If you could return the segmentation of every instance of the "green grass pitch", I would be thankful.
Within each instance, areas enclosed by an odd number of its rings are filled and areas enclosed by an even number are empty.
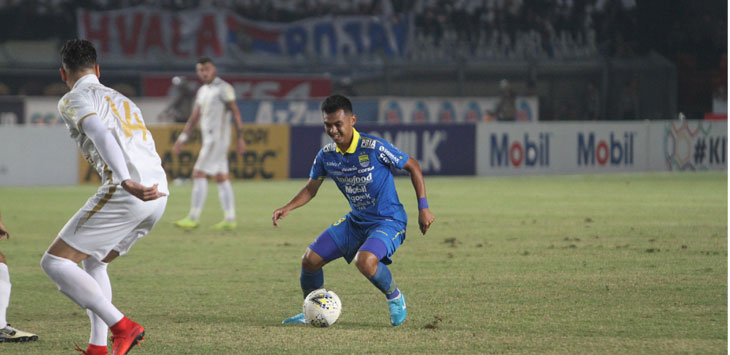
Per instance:
[[[289,200],[304,184],[305,180],[240,182],[234,184],[240,228],[234,232],[212,232],[209,227],[222,218],[215,185],[211,182],[201,228],[190,233],[174,229],[171,223],[187,214],[191,185],[173,186],[166,212],[158,226],[109,268],[117,308],[147,328],[147,340],[131,354],[342,353],[728,353],[727,279],[728,207],[727,172],[490,178],[466,177],[427,177],[429,203],[437,220],[425,237],[418,232],[416,200],[409,178],[396,178],[399,195],[410,216],[406,243],[396,252],[391,269],[396,281],[407,297],[409,317],[401,327],[390,327],[385,299],[353,266],[339,260],[325,267],[325,286],[337,292],[344,304],[339,322],[329,329],[280,325],[281,320],[300,311],[299,259],[306,246],[324,229],[348,211],[348,205],[332,182],[325,182],[315,200],[289,215],[278,229],[271,226],[271,212]],[[85,312],[60,293],[38,266],[42,254],[71,215],[95,192],[96,186],[63,187],[0,188],[0,210],[13,239],[0,242],[0,249],[7,257],[13,286],[8,321],[18,328],[38,333],[40,340],[34,343],[0,345],[0,354],[72,354],[74,341],[86,347],[89,325]]]

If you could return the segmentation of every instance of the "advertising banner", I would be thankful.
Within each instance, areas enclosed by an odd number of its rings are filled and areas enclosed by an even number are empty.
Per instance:
[[[455,98],[451,97],[433,98],[415,98],[385,97],[380,100],[378,122],[390,124],[413,123],[473,123],[492,119],[500,97],[489,97]],[[538,98],[534,96],[525,97],[520,96],[516,97],[516,120],[532,122],[539,120],[538,113]]]
[[[667,121],[653,125],[651,139],[654,146],[659,147],[658,143],[661,142],[661,149],[654,149],[658,152],[661,152],[660,159],[656,159],[666,170],[677,171],[727,170],[727,154],[728,150],[727,139],[728,130],[727,121]]]
[[[59,125],[63,126],[63,122],[58,111],[58,103],[61,96],[57,97],[27,97],[24,99],[25,113],[25,122],[32,125]]]
[[[356,129],[360,132],[374,135],[383,138],[408,155],[418,161],[425,175],[475,175],[475,160],[472,153],[475,149],[475,126],[470,124],[456,125],[447,125],[443,124],[416,126],[388,126],[369,124],[363,125],[357,124]],[[293,126],[291,130],[291,160],[290,171],[291,177],[300,178],[308,177],[314,159],[318,151],[331,140],[322,127],[311,127]]]
[[[642,171],[647,170],[649,145],[648,140],[648,124],[641,122],[595,122],[521,124],[492,122],[478,124],[476,160],[478,175],[561,174]]]
[[[317,99],[312,99],[308,100],[242,100],[238,102],[239,108],[245,121],[253,121],[261,124],[282,123],[286,123],[294,125],[315,125],[322,126],[323,122],[322,113],[320,109],[321,100]],[[352,99],[353,111],[356,114],[358,123],[375,123],[378,111],[378,99]]]
[[[77,10],[78,36],[92,41],[95,45],[103,63],[124,66],[184,64],[188,65],[200,56],[208,56],[218,63],[230,64],[266,60],[270,63],[299,63],[314,59],[323,62],[342,61],[347,58],[358,58],[362,60],[370,55],[404,57],[409,45],[412,29],[410,16],[401,16],[395,20],[373,16],[347,16],[310,18],[288,23],[274,23],[248,20],[224,9],[205,8],[183,11],[162,10],[156,7],[138,6],[117,10],[101,11]]]
[[[221,78],[233,86],[238,99],[306,99],[318,97],[325,97],[330,95],[332,86],[331,79],[327,77],[303,76],[282,76],[264,75],[260,76],[250,75],[221,75]],[[144,95],[153,97],[166,96],[172,84],[172,77],[168,75],[145,75],[142,79],[142,83]],[[186,81],[200,85],[197,77],[192,75],[184,77]],[[195,60],[194,59],[189,64],[193,73]]]
[[[0,125],[11,125],[20,124],[24,123],[25,119],[24,103],[22,98],[14,97],[0,97]]]
[[[289,177],[289,126],[283,125],[244,125],[244,139],[248,150],[241,156],[237,155],[235,149],[235,132],[233,133],[228,157],[230,177],[234,179],[253,179],[257,180],[284,179]],[[157,151],[162,160],[162,164],[169,180],[180,178],[190,178],[201,146],[201,137],[197,128],[183,147],[181,154],[175,156],[171,149],[185,125],[166,125],[164,126],[149,126],[148,129],[154,138]],[[79,167],[79,180],[83,183],[99,183],[98,174],[87,162],[80,158]]]
[[[537,124],[479,123],[477,131],[477,174],[482,175],[561,174],[599,173],[608,172],[711,170],[727,170],[727,122],[709,121],[615,121],[607,122],[541,123]]]

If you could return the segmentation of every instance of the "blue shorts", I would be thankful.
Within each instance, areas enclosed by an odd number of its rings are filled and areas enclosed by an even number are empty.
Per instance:
[[[389,264],[392,262],[391,257],[397,249],[406,239],[406,224],[396,221],[360,221],[349,213],[343,217],[328,228],[327,231],[347,262],[350,263],[366,240],[373,238],[377,239],[382,242],[387,250],[386,255],[380,260],[385,264]]]

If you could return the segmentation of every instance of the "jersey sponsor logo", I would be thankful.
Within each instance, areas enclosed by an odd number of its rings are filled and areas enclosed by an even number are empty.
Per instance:
[[[375,205],[376,200],[374,197],[373,199],[359,202],[354,202],[350,205],[354,208],[358,210],[364,210],[368,208],[370,206]]]
[[[349,200],[354,203],[357,203],[365,200],[369,200],[373,197],[368,193],[367,193],[360,195],[356,195],[348,196]]]
[[[345,192],[349,195],[363,193],[367,193],[367,185],[354,186],[346,185],[345,188]]]
[[[337,181],[338,181],[345,184],[355,185],[368,184],[372,182],[372,173],[370,173],[366,176],[360,176],[340,177],[336,177]]]
[[[383,146],[382,145],[379,149],[381,152],[386,154],[387,158],[395,164],[396,164],[399,162],[400,158],[397,157],[391,152]]]
[[[340,170],[343,172],[349,172],[357,170],[357,167],[355,166],[351,166],[349,167],[345,167]]]
[[[359,169],[357,172],[361,174],[364,173],[374,170],[374,168],[375,167],[371,166],[363,169]]]
[[[387,165],[389,165],[391,164],[390,160],[384,153],[380,153],[379,156],[382,161]]]
[[[369,156],[367,155],[360,155],[358,158],[360,166],[364,168],[369,166],[370,164]]]
[[[373,149],[374,149],[376,145],[376,140],[367,138],[362,138],[360,147],[361,146],[362,148]]]
[[[341,162],[335,162],[330,161],[326,162],[327,167],[328,166],[337,167],[341,165]]]

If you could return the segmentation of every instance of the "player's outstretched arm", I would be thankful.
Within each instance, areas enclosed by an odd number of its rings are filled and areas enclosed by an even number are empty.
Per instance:
[[[292,210],[302,206],[307,203],[316,196],[318,190],[322,184],[322,180],[314,179],[310,179],[305,187],[300,190],[291,201],[284,206],[274,211],[272,215],[273,226],[278,227],[278,221],[286,216]]]
[[[435,218],[428,206],[426,198],[426,192],[425,183],[420,165],[415,159],[409,158],[403,169],[409,172],[418,200],[419,216],[419,227],[424,236],[433,222],[434,222]]]
[[[197,104],[195,104],[192,111],[190,116],[187,121],[182,133],[178,137],[173,147],[173,153],[176,155],[180,154],[183,145],[188,139],[193,129],[198,122],[200,118],[200,106]]]
[[[232,112],[234,118],[234,122],[236,126],[237,137],[236,146],[236,150],[239,155],[241,155],[246,151],[246,147],[243,135],[243,124],[242,117],[239,110],[235,100],[226,103],[227,108]]]

